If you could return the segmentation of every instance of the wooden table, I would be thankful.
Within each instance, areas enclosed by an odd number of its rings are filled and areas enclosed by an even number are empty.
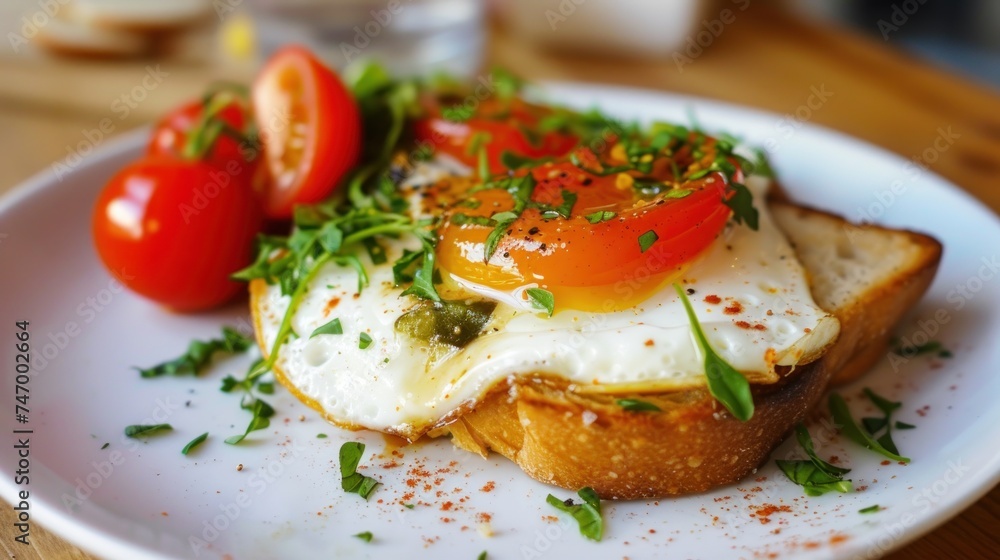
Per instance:
[[[929,167],[972,193],[996,211],[1000,211],[1000,97],[992,90],[930,67],[870,39],[847,32],[818,26],[777,13],[766,5],[755,4],[738,16],[710,46],[680,69],[669,56],[658,60],[630,61],[541,53],[497,29],[490,44],[490,60],[530,78],[603,82],[688,93],[766,109],[781,114],[792,114],[806,102],[813,88],[825,88],[834,94],[809,120],[867,140],[911,159],[931,145],[940,127],[949,127],[962,136]],[[54,72],[0,59],[0,145],[4,146],[5,162],[0,168],[0,192],[65,155],[65,146],[80,141],[82,128],[93,127],[107,112],[116,92],[129,88],[143,68],[59,62]],[[995,558],[1000,542],[1000,487],[945,525],[889,557],[898,559]],[[116,133],[155,117],[172,104],[196,93],[219,69],[199,66],[168,67],[174,74],[117,127]],[[11,510],[4,507],[0,516],[0,541],[11,558],[92,558],[34,524],[30,548],[13,543]],[[246,69],[228,69],[229,74],[241,75]]]

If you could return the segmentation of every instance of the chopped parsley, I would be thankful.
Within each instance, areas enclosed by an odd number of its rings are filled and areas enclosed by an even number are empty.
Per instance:
[[[744,223],[751,229],[756,231],[759,226],[759,212],[753,205],[753,198],[751,193],[745,185],[738,183],[731,183],[731,187],[735,193],[731,197],[724,200],[724,203],[732,209],[733,213],[733,220],[738,224]]]
[[[316,435],[317,440],[318,439],[325,439],[329,436],[328,435],[324,433],[320,433]]]
[[[449,107],[444,107],[441,109],[442,117],[446,120],[459,123],[467,121],[472,117],[474,112],[472,108],[467,107],[464,105],[457,105]]]
[[[953,353],[949,350],[939,341],[930,341],[921,345],[916,345],[900,343],[895,346],[892,351],[896,354],[905,357],[913,357],[921,355],[933,354],[940,358],[949,358],[953,357]]]
[[[373,540],[373,534],[369,531],[366,531],[352,535],[352,536],[369,543]]]
[[[518,154],[508,150],[504,150],[500,156],[500,161],[507,169],[514,170],[524,167],[533,167],[550,160],[550,158],[532,158]]]
[[[894,425],[892,421],[892,414],[902,406],[902,402],[891,401],[875,393],[869,388],[864,388],[864,393],[884,415],[883,417],[862,417],[862,426],[883,448],[898,455],[898,450],[892,438],[892,429]],[[895,426],[897,429],[911,429],[916,427],[909,424],[896,422]],[[900,424],[907,427],[901,428]]]
[[[615,403],[626,411],[635,412],[660,412],[663,410],[656,405],[648,402],[636,399],[617,399]]]
[[[754,414],[754,405],[749,383],[746,378],[719,356],[712,348],[702,329],[692,306],[685,292],[676,282],[674,287],[686,311],[697,341],[705,355],[705,372],[710,393],[719,402],[736,418],[746,423]]]
[[[527,289],[527,294],[531,303],[534,308],[546,311],[549,317],[553,316],[555,302],[553,294],[545,289],[535,287]]]
[[[327,323],[315,329],[312,333],[309,338],[313,338],[319,335],[327,334],[332,335],[339,335],[343,334],[343,329],[339,318],[335,318]]]
[[[358,494],[366,500],[380,483],[373,478],[365,476],[356,471],[366,446],[359,442],[346,442],[341,447],[339,453],[340,467],[342,478],[342,487],[345,491]]]
[[[174,430],[170,424],[162,423],[163,424],[145,425],[130,425],[125,428],[124,432],[127,437],[134,438],[151,435],[158,432]]]
[[[831,393],[828,401],[834,422],[840,426],[840,432],[856,443],[890,459],[906,463],[910,462],[909,458],[887,449],[868,432],[859,427],[855,422],[845,401],[839,394]]]
[[[655,231],[650,230],[638,236],[638,242],[641,252],[644,253],[652,247],[653,245],[659,238]]]
[[[617,214],[612,211],[599,211],[586,215],[585,218],[592,224],[596,224],[608,221],[614,218]]]
[[[852,490],[852,480],[844,480],[844,476],[851,470],[835,466],[819,458],[815,451],[811,437],[805,426],[800,423],[795,428],[797,440],[807,455],[808,460],[776,460],[777,465],[791,481],[803,487],[805,494],[809,496],[818,496],[833,491],[845,493]]]
[[[372,344],[373,340],[371,336],[364,332],[359,333],[359,349],[366,349]]]
[[[595,491],[590,486],[579,490],[578,494],[584,501],[580,504],[574,504],[573,499],[561,500],[551,494],[547,495],[546,502],[561,511],[569,514],[577,521],[581,534],[587,538],[596,541],[600,541],[603,535],[603,523],[600,500]]]
[[[251,404],[241,404],[241,407],[251,411],[252,417],[250,422],[244,433],[235,435],[225,439],[225,443],[232,445],[240,444],[251,432],[261,430],[268,428],[270,424],[269,419],[274,414],[274,410],[265,402],[259,399],[255,399]]]
[[[242,352],[253,346],[253,340],[241,334],[233,328],[227,326],[222,328],[222,338],[205,341],[193,340],[189,345],[185,353],[179,357],[156,365],[149,368],[136,368],[142,377],[147,378],[169,375],[197,375],[209,366],[213,356],[217,353],[233,354]]]
[[[210,433],[206,432],[195,438],[185,445],[182,451],[182,455],[188,455],[190,451],[191,451],[206,440],[209,434]]]
[[[881,506],[877,505],[868,506],[859,510],[858,509],[858,513],[863,514],[875,513],[881,510]]]

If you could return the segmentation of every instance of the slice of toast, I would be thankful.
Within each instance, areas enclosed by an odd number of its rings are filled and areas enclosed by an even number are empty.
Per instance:
[[[582,396],[571,391],[566,383],[555,379],[523,376],[495,389],[473,409],[448,427],[456,446],[485,455],[490,449],[509,458],[535,479],[570,489],[592,486],[602,498],[633,499],[699,492],[738,481],[760,466],[793,426],[804,418],[822,397],[831,382],[846,382],[860,375],[885,354],[891,330],[900,317],[921,297],[932,281],[941,257],[941,244],[926,235],[874,226],[855,226],[834,215],[773,200],[770,207],[777,222],[789,238],[809,276],[815,302],[841,320],[841,334],[837,342],[816,362],[786,371],[779,383],[753,386],[756,413],[746,424],[731,417],[704,389],[665,394],[635,396],[660,407],[663,413],[636,413],[623,410],[612,397]]]

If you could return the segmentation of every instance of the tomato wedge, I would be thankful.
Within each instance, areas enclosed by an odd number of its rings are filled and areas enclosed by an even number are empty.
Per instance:
[[[270,178],[265,195],[265,214],[272,218],[291,218],[294,205],[318,202],[328,197],[351,168],[357,164],[361,148],[361,124],[359,110],[353,97],[335,73],[302,47],[292,46],[281,50],[270,58],[252,86],[252,103],[264,146],[264,158]]]

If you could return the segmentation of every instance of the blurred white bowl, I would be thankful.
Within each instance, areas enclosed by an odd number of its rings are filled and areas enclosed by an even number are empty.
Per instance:
[[[681,46],[693,30],[710,1],[702,0],[508,0],[497,3],[502,16],[514,34],[543,46],[566,50],[594,52],[632,56],[662,56]]]

